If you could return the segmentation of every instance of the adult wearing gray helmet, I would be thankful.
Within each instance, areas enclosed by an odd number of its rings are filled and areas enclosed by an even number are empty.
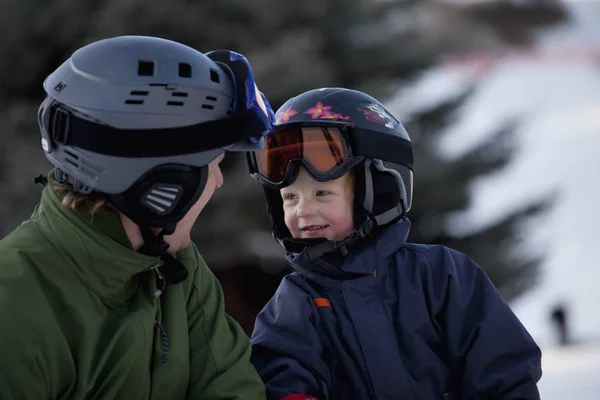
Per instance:
[[[38,117],[45,155],[55,168],[49,173],[41,199],[30,219],[0,241],[0,399],[75,399],[94,398],[127,399],[264,399],[264,385],[249,362],[250,343],[238,324],[225,313],[220,285],[190,241],[190,228],[223,179],[218,165],[227,151],[259,150],[272,126],[272,110],[255,85],[249,64],[241,54],[222,50],[204,54],[179,43],[153,37],[125,36],[98,41],[81,48],[48,77],[43,85],[48,95],[40,107]]]

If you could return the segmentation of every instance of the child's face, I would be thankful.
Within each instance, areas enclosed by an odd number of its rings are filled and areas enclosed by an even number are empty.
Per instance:
[[[354,182],[352,174],[348,173],[336,180],[325,182],[318,182],[308,175],[304,169],[300,169],[298,176],[293,184],[280,190],[283,201],[285,223],[293,238],[325,238],[332,241],[341,240],[354,231],[353,216],[353,204]]]

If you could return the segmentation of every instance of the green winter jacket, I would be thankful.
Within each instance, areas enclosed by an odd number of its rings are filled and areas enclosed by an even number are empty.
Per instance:
[[[265,399],[264,385],[249,361],[251,348],[248,338],[237,323],[224,312],[224,301],[220,285],[193,245],[175,255],[186,267],[190,275],[183,283],[168,286],[160,297],[153,296],[157,288],[154,269],[161,260],[132,251],[117,214],[103,210],[91,217],[88,211],[75,212],[62,207],[60,196],[50,189],[52,182],[43,191],[41,201],[30,219],[0,241],[0,400],[53,399],[118,399],[131,400],[154,399]]]

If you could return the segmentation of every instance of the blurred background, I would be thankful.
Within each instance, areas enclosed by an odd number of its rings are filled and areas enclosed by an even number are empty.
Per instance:
[[[107,0],[88,2],[73,0],[2,0],[0,8],[0,238],[30,216],[42,190],[31,179],[51,169],[40,147],[35,111],[43,97],[42,80],[78,48],[96,39],[125,34],[152,35],[176,40],[203,51],[228,47],[249,57],[258,84],[275,109],[291,96],[319,86],[344,86],[364,91],[383,101],[402,120],[414,142],[416,184],[410,241],[443,244],[466,253],[482,266],[544,350],[544,376],[540,384],[543,399],[597,399],[600,388],[600,269],[596,251],[600,245],[600,217],[598,211],[600,182],[600,2],[544,0],[436,0],[294,0],[227,0],[199,2],[188,0]],[[224,287],[227,309],[250,334],[255,317],[288,271],[281,247],[272,239],[261,186],[248,176],[243,157],[229,156],[224,162],[225,183],[202,214],[194,230],[194,240]]]

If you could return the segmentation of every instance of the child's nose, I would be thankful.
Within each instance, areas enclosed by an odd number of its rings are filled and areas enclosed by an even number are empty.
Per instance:
[[[300,200],[298,203],[296,210],[296,214],[298,218],[304,218],[311,217],[315,215],[316,215],[316,209],[314,205],[311,201],[304,200]]]

